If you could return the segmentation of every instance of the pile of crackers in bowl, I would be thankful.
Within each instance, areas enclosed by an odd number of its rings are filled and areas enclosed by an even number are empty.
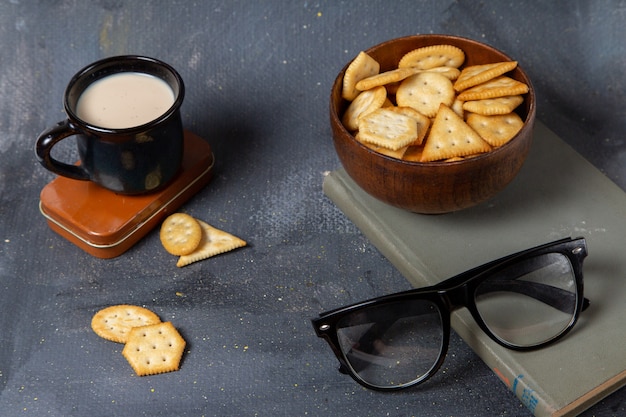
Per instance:
[[[517,67],[517,61],[506,61],[464,66],[465,54],[457,45],[440,44],[417,48],[403,55],[396,68],[380,71],[381,65],[365,52],[361,51],[345,70],[341,95],[349,104],[341,120],[346,129],[362,144],[375,151],[398,159],[417,162],[456,161],[482,154],[504,145],[520,131],[524,122],[514,110],[524,101],[523,95],[529,92],[528,85],[506,75]]]

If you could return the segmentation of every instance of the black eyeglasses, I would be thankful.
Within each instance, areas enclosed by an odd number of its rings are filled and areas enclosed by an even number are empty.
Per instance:
[[[588,307],[590,301],[583,297],[582,263],[587,254],[586,241],[581,237],[573,239],[566,238],[507,256],[472,269],[435,285],[380,297],[323,313],[312,321],[316,334],[327,341],[340,362],[340,371],[348,374],[359,383],[368,388],[380,390],[396,390],[419,384],[433,375],[443,363],[449,341],[451,312],[462,307],[467,307],[480,328],[493,340],[504,347],[521,351],[541,348],[560,339],[572,329],[582,311]]]

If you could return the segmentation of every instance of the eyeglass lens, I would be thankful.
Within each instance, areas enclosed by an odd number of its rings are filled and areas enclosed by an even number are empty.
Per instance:
[[[528,259],[510,266],[481,282],[475,292],[475,301],[478,312],[491,333],[504,342],[518,347],[528,347],[540,344],[553,339],[567,329],[575,316],[577,304],[577,287],[574,273],[569,258],[559,253],[551,253]]]
[[[443,350],[444,338],[442,319],[439,309],[433,302],[425,300],[406,300],[364,309],[345,316],[337,324],[337,331],[340,347],[354,374],[370,385],[383,388],[406,385],[425,377],[437,363]]]
[[[337,332],[340,348],[353,374],[371,386],[382,388],[401,387],[425,379],[437,365],[445,349],[446,338],[440,309],[434,302],[423,299],[406,299],[360,309],[345,316],[337,323]],[[528,347],[540,344],[555,338],[568,328],[575,316],[578,295],[575,277],[571,263],[567,257],[558,253],[549,253],[524,260],[497,271],[479,284],[475,292],[475,304],[484,323],[495,336],[509,345]]]

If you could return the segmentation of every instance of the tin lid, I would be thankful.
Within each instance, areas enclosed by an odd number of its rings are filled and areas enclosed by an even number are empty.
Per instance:
[[[210,146],[206,141],[189,131],[185,131],[184,153],[181,172],[168,186],[158,192],[142,195],[132,196],[117,194],[89,181],[79,181],[63,177],[57,177],[43,188],[40,197],[40,210],[52,229],[93,255],[106,258],[116,256],[127,249],[158,224],[161,219],[175,210],[209,182],[212,172],[214,159]]]

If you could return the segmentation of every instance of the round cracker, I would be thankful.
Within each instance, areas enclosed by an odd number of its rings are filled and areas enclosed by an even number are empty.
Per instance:
[[[361,51],[353,61],[349,65],[346,69],[343,79],[342,92],[342,97],[347,100],[352,101],[359,95],[360,91],[356,88],[356,84],[361,80],[379,73],[380,67],[379,63],[365,52]]]
[[[92,318],[91,325],[92,329],[98,336],[111,341],[119,343],[126,343],[128,335],[132,328],[160,323],[160,318],[153,312],[143,307],[131,305],[115,305],[103,309],[97,312]]]
[[[200,243],[202,235],[202,228],[195,218],[189,215],[182,213],[174,213],[165,219],[161,227],[160,234],[160,239],[164,248],[171,254],[177,256],[186,255],[193,252],[197,248]]]
[[[451,106],[455,99],[455,92],[451,80],[440,74],[435,72],[421,72],[404,80],[398,88],[396,95],[396,101],[398,106],[406,106],[411,107],[427,117],[432,118],[437,114],[440,104]]]
[[[433,45],[416,49],[405,54],[399,62],[398,68],[409,67],[415,67],[421,69],[427,69],[444,66],[459,68],[463,63],[466,57],[462,49],[452,45]]]
[[[360,93],[350,104],[342,118],[342,123],[348,130],[353,131],[358,129],[359,118],[377,109],[382,107],[387,99],[387,93],[384,86],[378,86]]]

